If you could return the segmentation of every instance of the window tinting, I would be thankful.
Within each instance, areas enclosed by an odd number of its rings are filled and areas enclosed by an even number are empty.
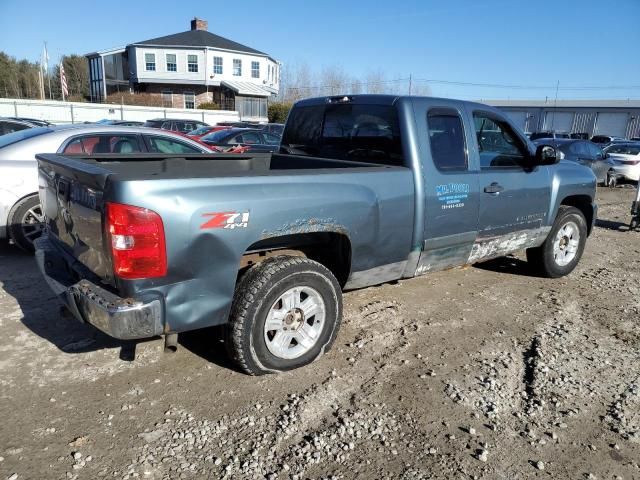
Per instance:
[[[332,104],[324,106],[299,107],[291,110],[281,144],[286,152],[303,155],[311,155],[329,158],[393,165],[403,165],[403,158],[397,114],[395,106],[351,104]]]
[[[447,170],[463,170],[467,168],[467,161],[463,125],[462,120],[457,112],[451,109],[433,109],[428,112],[427,119],[431,152],[434,163],[438,169]]]
[[[152,136],[146,136],[149,144],[149,150],[151,153],[182,154],[203,153],[194,147],[178,141],[162,137]]]
[[[524,144],[506,121],[497,117],[492,114],[480,112],[474,112],[473,115],[476,135],[480,157],[481,168],[498,168],[519,167],[523,166],[528,155],[528,152]]]
[[[85,154],[89,155],[102,154],[115,154],[136,153],[141,151],[139,145],[137,136],[131,135],[87,135],[75,139],[66,146],[63,153],[68,154]]]

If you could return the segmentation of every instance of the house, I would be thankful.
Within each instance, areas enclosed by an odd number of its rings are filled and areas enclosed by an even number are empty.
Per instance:
[[[194,18],[188,31],[138,42],[123,47],[88,53],[91,102],[103,102],[108,95],[123,91],[156,95],[164,107],[195,109],[202,103],[209,102],[215,103],[219,109],[238,111],[243,120],[264,120],[267,116],[267,99],[278,93],[280,76],[280,64],[268,54],[209,32],[207,21]]]

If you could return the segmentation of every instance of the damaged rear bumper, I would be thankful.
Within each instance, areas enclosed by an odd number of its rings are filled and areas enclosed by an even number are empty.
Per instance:
[[[90,324],[112,337],[125,340],[147,338],[161,334],[163,329],[163,307],[160,299],[153,299],[144,302],[134,299],[124,299],[93,283],[86,279],[77,280],[72,267],[76,260],[54,245],[47,236],[43,236],[35,241],[37,263],[49,286],[77,319]]]

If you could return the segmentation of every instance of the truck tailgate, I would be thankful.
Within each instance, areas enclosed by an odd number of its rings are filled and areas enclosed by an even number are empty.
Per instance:
[[[113,275],[110,255],[106,246],[103,226],[104,212],[103,196],[109,180],[110,172],[99,166],[68,158],[50,154],[37,154],[39,168],[39,194],[45,216],[49,234],[52,240],[103,280],[113,283]]]

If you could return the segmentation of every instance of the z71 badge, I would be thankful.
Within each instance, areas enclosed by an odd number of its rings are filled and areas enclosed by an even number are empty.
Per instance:
[[[201,215],[204,217],[209,217],[207,221],[200,226],[200,229],[213,229],[222,228],[226,229],[245,228],[248,226],[249,218],[249,212],[216,212],[214,213],[205,213]]]

